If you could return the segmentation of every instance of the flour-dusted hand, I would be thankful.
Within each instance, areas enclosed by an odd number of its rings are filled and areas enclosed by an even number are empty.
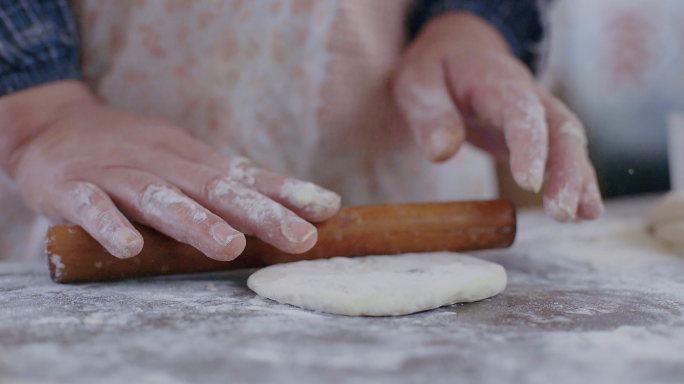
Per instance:
[[[544,206],[547,212],[556,220],[565,221],[598,218],[604,210],[594,170],[587,153],[585,132],[581,123],[565,105],[539,86],[526,66],[512,54],[506,41],[492,25],[474,15],[463,12],[451,12],[438,17],[430,22],[408,49],[395,79],[394,88],[397,104],[419,145],[432,161],[443,161],[451,158],[466,139],[500,158],[508,158],[513,176],[518,185],[526,190],[539,192],[545,180]]]
[[[246,159],[230,157],[191,137],[187,133],[165,121],[116,110],[99,103],[80,82],[64,81],[41,86],[0,98],[0,164],[17,182],[24,198],[31,207],[53,220],[66,220],[80,225],[116,257],[125,258],[137,255],[142,248],[143,239],[124,215],[201,250],[210,257],[219,260],[233,260],[245,247],[244,234],[254,235],[287,252],[296,253],[305,252],[315,244],[317,237],[316,228],[307,221],[323,221],[336,213],[340,205],[340,196],[311,184],[268,172],[250,165]]]

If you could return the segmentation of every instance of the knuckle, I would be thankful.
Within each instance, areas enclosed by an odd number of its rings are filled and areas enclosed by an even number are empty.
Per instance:
[[[203,184],[201,188],[201,196],[205,199],[212,201],[225,196],[229,194],[234,192],[236,188],[236,182],[227,178],[220,176],[212,176],[206,180]]]
[[[112,233],[118,225],[117,224],[119,221],[114,212],[107,210],[104,211],[97,209],[94,214],[92,220],[92,224],[95,228],[97,230],[104,233]]]
[[[396,97],[404,97],[413,93],[417,83],[420,83],[421,76],[419,72],[413,65],[403,64],[396,73],[393,83],[393,90]]]
[[[108,203],[107,195],[93,184],[86,182],[76,183],[70,190],[74,214],[78,220],[84,225],[92,229],[102,233],[113,231],[119,221],[116,213]]]
[[[246,158],[242,157],[235,157],[228,163],[228,167],[227,171],[230,178],[237,180],[248,186],[253,186],[256,182],[256,177],[260,170],[252,166],[250,161]]]
[[[586,147],[588,144],[588,139],[585,131],[579,120],[571,118],[567,120],[557,128],[559,137],[566,138],[576,141],[583,147]]]
[[[171,194],[174,195],[180,195],[180,191],[176,187],[158,182],[151,182],[144,185],[136,194],[137,198],[136,207],[147,216],[153,211],[156,206],[160,205],[161,202]]]
[[[163,185],[159,183],[149,183],[140,188],[137,194],[137,207],[141,207],[147,204],[153,200],[154,196],[157,192]]]
[[[68,188],[74,212],[77,216],[84,216],[94,207],[98,200],[102,199],[101,193],[93,184],[85,182],[80,182]]]

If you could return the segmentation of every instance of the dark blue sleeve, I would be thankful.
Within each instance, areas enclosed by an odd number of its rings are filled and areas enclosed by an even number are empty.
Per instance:
[[[73,15],[66,0],[0,0],[0,96],[31,87],[54,81],[80,78],[79,65],[79,40]]]
[[[495,26],[504,36],[513,50],[514,54],[530,66],[534,60],[534,48],[543,38],[543,25],[539,3],[546,3],[546,0],[417,0],[408,18],[408,26],[411,39],[415,37],[430,20],[445,12],[458,10],[470,12],[483,18]]]

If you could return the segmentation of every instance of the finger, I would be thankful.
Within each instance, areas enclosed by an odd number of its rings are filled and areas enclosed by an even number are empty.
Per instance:
[[[473,117],[466,117],[465,120],[467,131],[468,142],[493,156],[499,161],[504,163],[508,163],[510,159],[510,153],[507,146],[503,132],[499,129],[493,127],[480,119]]]
[[[71,181],[60,184],[51,195],[52,206],[56,207],[58,215],[67,220],[80,226],[116,257],[124,259],[136,256],[143,248],[143,239],[140,234],[122,214],[106,193],[93,184],[88,182]]]
[[[240,157],[234,158],[222,155],[223,159],[212,163],[231,178],[239,181],[248,186],[252,187],[265,196],[281,204],[306,220],[316,222],[327,220],[338,212],[341,204],[341,198],[338,194],[320,187],[312,183],[290,178],[255,167],[245,158]]]
[[[594,220],[599,218],[604,212],[604,206],[597,179],[596,172],[590,164],[586,164],[588,165],[585,169],[584,187],[579,201],[578,214],[578,218],[585,220]]]
[[[199,164],[176,158],[165,161],[170,166],[159,170],[159,175],[171,183],[178,186],[182,191],[221,216],[237,229],[247,234],[254,235],[282,250],[291,253],[303,253],[312,248],[317,239],[317,231],[314,226],[280,204],[255,190],[215,169]]]
[[[592,217],[600,208],[596,206],[596,198],[595,194],[598,190],[595,177],[589,172],[591,168],[586,149],[587,142],[583,127],[577,118],[558,100],[549,94],[542,92],[544,103],[547,113],[549,125],[549,157],[547,173],[547,186],[544,196],[544,204],[546,211],[555,219],[563,222],[584,218],[578,216],[578,210],[580,206],[580,200],[584,195],[586,189],[587,195],[583,201],[582,213]]]
[[[246,241],[244,235],[231,227],[225,221],[185,195],[175,187],[161,179],[145,172],[127,169],[118,168],[107,170],[94,177],[102,187],[123,210],[135,220],[153,228],[181,242],[191,245],[201,251],[210,258],[221,261],[229,261],[238,257],[245,247]]]
[[[418,145],[430,160],[437,162],[446,161],[454,155],[465,140],[465,127],[447,86],[447,81],[440,57],[420,52],[409,52],[394,82],[393,92],[399,111],[410,128]]]
[[[175,152],[190,162],[199,163],[222,172],[226,175],[247,185],[286,207],[304,219],[313,222],[318,222],[326,220],[335,215],[339,210],[341,203],[341,198],[338,194],[320,187],[312,183],[286,177],[257,167],[251,164],[249,160],[243,157],[234,157],[226,155],[201,142],[194,140],[181,148],[177,148]]]
[[[517,184],[523,189],[536,192],[540,191],[543,183],[545,168],[549,151],[548,144],[548,129],[544,107],[538,97],[533,90],[533,84],[525,81],[518,82],[507,80],[501,81],[485,81],[473,87],[467,103],[476,115],[492,126],[503,130],[507,146],[510,153],[510,165],[512,174]]]

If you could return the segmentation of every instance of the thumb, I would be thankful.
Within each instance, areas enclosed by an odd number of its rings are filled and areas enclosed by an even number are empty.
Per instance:
[[[398,72],[393,85],[394,98],[400,113],[410,128],[418,145],[426,156],[434,162],[442,162],[447,160],[455,154],[465,140],[466,133],[463,121],[453,101],[448,89],[444,70],[439,59],[434,57],[425,57],[421,55],[407,55],[405,61]]]

